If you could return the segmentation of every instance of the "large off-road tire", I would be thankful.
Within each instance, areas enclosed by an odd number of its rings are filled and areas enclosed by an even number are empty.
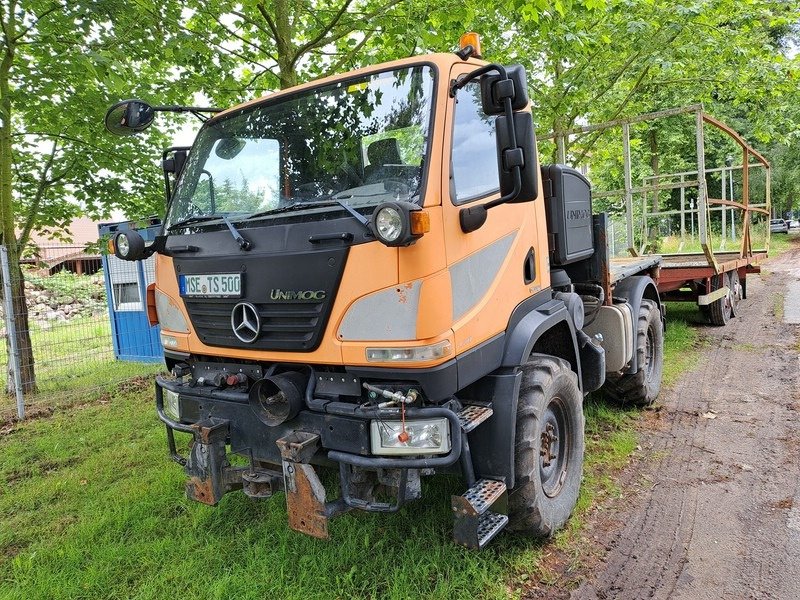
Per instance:
[[[658,305],[652,300],[642,299],[637,320],[636,347],[638,372],[631,374],[608,373],[603,390],[607,395],[624,405],[651,406],[660,392],[663,369],[663,326]]]
[[[723,326],[727,324],[733,315],[733,293],[730,289],[730,280],[727,274],[722,273],[712,278],[712,291],[716,291],[724,286],[729,286],[729,292],[724,296],[713,302],[709,305],[709,320],[711,324],[718,326]]]
[[[575,506],[581,482],[584,450],[584,419],[581,394],[575,374],[566,361],[552,356],[533,354],[523,368],[517,410],[515,453],[515,486],[509,497],[509,528],[528,535],[548,537],[565,524]]]

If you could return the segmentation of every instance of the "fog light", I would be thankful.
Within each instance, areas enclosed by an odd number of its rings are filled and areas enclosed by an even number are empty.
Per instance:
[[[426,346],[408,347],[370,348],[366,348],[366,359],[370,362],[422,362],[434,360],[451,355],[452,347],[449,341],[446,340],[435,344]]]
[[[406,441],[400,441],[400,435],[404,429],[401,421],[371,420],[371,452],[375,455],[404,455],[443,454],[449,452],[451,446],[449,422],[446,418],[407,420],[405,424],[405,430],[408,436]]]
[[[166,348],[175,348],[179,345],[176,337],[162,333],[161,332],[160,337],[162,346]]]
[[[180,419],[180,411],[179,394],[166,388],[163,388],[164,409],[164,413],[173,420],[178,422]]]

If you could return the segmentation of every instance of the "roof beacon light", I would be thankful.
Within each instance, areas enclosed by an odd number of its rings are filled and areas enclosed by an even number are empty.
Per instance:
[[[479,33],[471,32],[467,32],[462,35],[459,40],[459,45],[460,49],[459,56],[462,56],[464,60],[470,57],[478,58],[478,59],[482,58]],[[467,52],[468,47],[471,47],[471,51]]]

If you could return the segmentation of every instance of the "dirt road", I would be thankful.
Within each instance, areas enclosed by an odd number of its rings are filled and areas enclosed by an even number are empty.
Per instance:
[[[571,599],[629,599],[651,598],[700,599],[800,599],[800,359],[797,352],[800,315],[800,244],[793,250],[765,264],[766,275],[748,277],[748,298],[741,303],[741,315],[724,328],[706,328],[709,346],[698,366],[658,400],[663,406],[642,435],[642,450],[647,456],[624,475],[623,490],[638,490],[622,506],[612,507],[611,515],[600,519],[589,532],[603,550],[604,557]]]

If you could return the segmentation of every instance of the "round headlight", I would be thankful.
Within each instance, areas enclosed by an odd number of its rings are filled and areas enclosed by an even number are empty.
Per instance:
[[[130,250],[130,244],[127,234],[121,233],[117,236],[116,245],[117,251],[120,257],[125,258],[129,256]]]
[[[377,235],[385,242],[391,243],[397,241],[403,233],[403,219],[398,209],[392,206],[387,206],[382,208],[377,212],[375,220],[375,227]]]
[[[114,252],[117,258],[128,261],[136,261],[146,257],[144,240],[140,234],[133,229],[128,231],[116,233],[113,239]]]

